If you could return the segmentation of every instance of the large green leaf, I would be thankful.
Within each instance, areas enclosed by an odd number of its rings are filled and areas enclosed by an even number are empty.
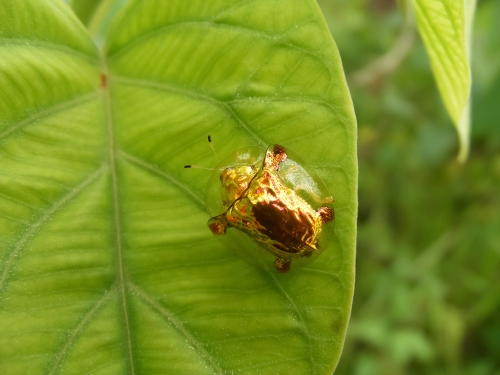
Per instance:
[[[102,58],[81,23],[63,1],[3,0],[0,4],[0,259],[0,359],[2,374],[237,374],[328,374],[333,371],[342,349],[353,292],[357,177],[355,147],[356,137],[354,116],[338,53],[315,1],[298,0],[130,1],[111,25]],[[205,140],[211,134],[219,156],[244,146],[280,143],[300,154],[323,179],[336,200],[336,236],[322,255],[308,267],[291,274],[273,274],[253,268],[220,244],[209,232],[202,198],[210,171],[182,169],[188,163],[211,166],[217,163]]]
[[[475,7],[475,0],[467,0],[467,17],[465,17],[464,0],[413,0],[417,23],[420,34],[424,42],[431,62],[432,68],[441,96],[449,114],[458,132],[460,146],[459,161],[465,161],[468,155],[470,126],[470,117],[469,99],[471,84],[471,77],[466,42],[466,36],[470,45],[470,33],[466,33],[466,28],[470,29]]]

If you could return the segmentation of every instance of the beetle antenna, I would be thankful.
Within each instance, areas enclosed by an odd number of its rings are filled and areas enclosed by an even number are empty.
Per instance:
[[[210,135],[208,135],[208,141],[210,146],[218,161],[220,162],[220,158],[219,158],[217,153],[216,153],[214,145],[212,144],[212,140]]]
[[[185,165],[184,168],[199,169],[212,170],[213,172],[214,168],[211,168],[195,165]]]
[[[211,168],[195,165],[185,165],[184,168],[200,169],[209,170],[213,171],[216,168]],[[208,141],[211,148],[218,161],[220,162],[220,160],[218,156],[212,143],[212,140],[210,135],[208,135]]]

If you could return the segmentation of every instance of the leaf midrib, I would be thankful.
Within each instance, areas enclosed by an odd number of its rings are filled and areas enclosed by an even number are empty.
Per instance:
[[[104,101],[105,121],[107,126],[108,136],[109,162],[111,178],[111,198],[113,209],[115,236],[115,246],[116,252],[117,280],[119,292],[121,298],[122,314],[126,345],[129,362],[130,374],[135,375],[135,367],[131,339],[131,333],[127,300],[127,294],[124,269],[123,260],[122,236],[120,211],[119,202],[118,179],[117,175],[116,156],[113,116],[109,85],[109,79],[108,83],[103,86],[104,96]],[[108,77],[109,74],[105,58],[102,58],[103,74]]]

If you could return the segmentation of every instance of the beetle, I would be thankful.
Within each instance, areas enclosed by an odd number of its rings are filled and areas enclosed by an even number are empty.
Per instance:
[[[274,268],[278,273],[289,272],[293,260],[309,258],[322,252],[319,242],[325,227],[334,221],[333,197],[320,198],[320,194],[325,192],[326,188],[319,178],[302,167],[300,163],[290,160],[286,148],[274,143],[264,151],[249,148],[238,151],[224,161],[215,169],[207,190],[207,211],[215,215],[208,220],[208,226],[213,234],[220,238],[227,235],[229,229],[233,228],[245,235],[262,248],[275,257]],[[311,203],[325,204],[315,209]],[[236,248],[240,244],[231,244]]]

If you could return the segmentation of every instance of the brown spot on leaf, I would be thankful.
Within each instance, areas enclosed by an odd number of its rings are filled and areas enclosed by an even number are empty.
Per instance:
[[[100,75],[100,87],[101,89],[105,89],[107,86],[107,78],[106,74],[105,74],[101,72]]]

